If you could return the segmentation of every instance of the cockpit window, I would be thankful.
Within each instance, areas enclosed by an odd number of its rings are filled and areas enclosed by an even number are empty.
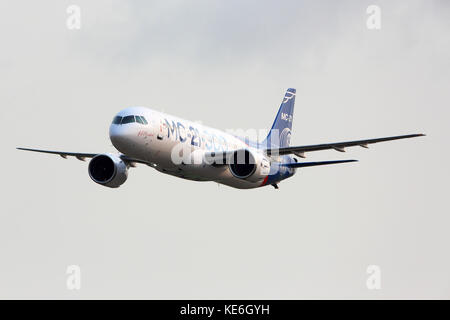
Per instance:
[[[114,124],[120,124],[122,120],[122,117],[120,116],[116,116],[113,120],[112,124],[113,123]]]
[[[131,123],[135,122],[135,118],[132,114],[131,116],[127,116],[123,117],[121,124],[124,124]]]
[[[143,121],[140,116],[135,116],[136,120],[137,123],[144,124]]]
[[[113,122],[111,123],[119,125],[120,124],[125,124],[137,122],[138,123],[147,125],[148,123],[146,119],[143,116],[133,115],[123,117],[119,116],[114,117]]]

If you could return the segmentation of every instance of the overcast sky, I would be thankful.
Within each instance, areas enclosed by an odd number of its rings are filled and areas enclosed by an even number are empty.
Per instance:
[[[0,82],[2,169],[0,227],[0,298],[220,298],[291,299],[314,298],[450,298],[449,168],[450,36],[450,5],[449,1],[197,1],[54,1],[0,1]],[[374,145],[370,149],[350,148],[344,154],[333,151],[310,153],[307,160],[360,159],[358,163],[301,169],[294,177],[281,183],[279,191],[270,187],[243,191],[211,183],[192,182],[165,175],[142,165],[130,170],[128,181],[118,189],[105,188],[89,180],[86,163],[49,155],[27,153],[14,150],[18,146],[81,152],[113,152],[108,135],[108,126],[116,112],[129,106],[141,105],[221,129],[270,128],[285,91],[289,86],[297,89],[291,144],[300,145],[423,132],[427,137]],[[66,268],[70,265],[81,266],[81,291],[66,289]],[[81,30],[68,30],[66,8],[73,3],[81,8]],[[373,3],[381,8],[381,30],[368,30],[366,8]],[[381,290],[369,290],[366,285],[368,265],[378,265],[381,270]]]

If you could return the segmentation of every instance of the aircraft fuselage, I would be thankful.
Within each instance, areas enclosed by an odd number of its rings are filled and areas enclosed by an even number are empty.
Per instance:
[[[255,143],[248,144],[243,140],[231,134],[197,123],[143,107],[131,107],[121,111],[115,116],[123,119],[128,116],[143,116],[148,124],[135,122],[118,124],[112,123],[109,130],[110,139],[116,149],[127,156],[143,160],[153,164],[153,167],[161,172],[186,179],[198,181],[212,181],[242,189],[254,188],[278,182],[291,176],[296,172],[294,168],[279,167],[278,162],[289,162],[293,161],[290,156],[272,157],[269,163],[269,168],[266,175],[255,180],[248,180],[235,177],[229,169],[229,165],[213,166],[202,163],[195,163],[187,161],[179,161],[179,154],[188,148],[190,152],[198,151],[211,152],[223,152],[246,149],[250,149],[254,152],[260,152]]]

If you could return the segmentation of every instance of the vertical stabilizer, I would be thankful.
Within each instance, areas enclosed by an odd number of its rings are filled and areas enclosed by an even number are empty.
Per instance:
[[[296,89],[289,88],[286,92],[276,117],[273,123],[272,127],[264,141],[261,143],[265,147],[285,147],[289,146],[290,142],[294,108],[295,99],[296,93]]]

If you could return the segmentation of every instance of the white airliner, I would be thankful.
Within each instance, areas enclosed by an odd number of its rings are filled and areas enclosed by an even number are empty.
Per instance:
[[[423,136],[425,134],[413,134],[364,140],[301,146],[289,146],[290,141],[296,90],[291,88],[286,92],[272,127],[267,136],[262,142],[255,142],[228,133],[143,107],[133,107],[122,110],[115,116],[109,129],[109,134],[112,144],[120,153],[116,154],[104,153],[80,153],[18,148],[22,150],[56,154],[65,158],[73,156],[80,160],[91,158],[88,168],[89,175],[94,182],[107,187],[117,188],[127,180],[129,168],[139,163],[148,165],[164,173],[195,181],[211,181],[241,189],[248,189],[271,185],[278,189],[278,183],[294,175],[297,168],[357,161],[358,160],[339,160],[315,162],[299,162],[292,154],[304,159],[307,152],[331,149],[343,152],[345,147],[359,146],[367,148],[369,144],[386,141]]]

